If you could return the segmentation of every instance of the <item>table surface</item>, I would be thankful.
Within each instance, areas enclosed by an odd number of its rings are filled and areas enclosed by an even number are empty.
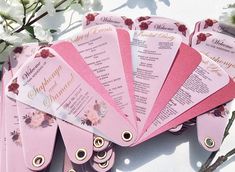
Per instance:
[[[124,148],[118,147],[116,150],[117,154],[116,159],[116,163],[112,171],[121,172],[191,172],[198,171],[202,163],[206,161],[210,153],[205,150],[198,144],[196,127],[192,127],[181,135],[175,136],[169,133],[165,133],[145,142],[142,144],[132,148]],[[129,16],[135,18],[141,15],[155,15],[175,19],[184,22],[189,28],[192,31],[196,22],[207,18],[219,19],[219,17],[228,3],[235,3],[235,0],[159,0],[153,1],[155,0],[102,0],[103,6],[103,11],[112,11],[117,14]],[[55,37],[58,39],[63,39],[75,34],[81,30],[80,23],[81,16],[74,12],[69,11],[63,14],[57,14],[56,18],[48,17],[39,23],[50,28],[60,29],[61,32]],[[235,125],[233,125],[230,131],[231,131],[229,135],[224,142],[218,155],[223,155],[235,147]],[[230,172],[235,171],[235,158],[234,156],[216,170],[220,172]],[[60,172],[62,161],[61,156],[55,156],[50,172]],[[235,103],[233,103],[231,110],[235,109]],[[59,144],[57,149],[64,149]],[[56,153],[60,154],[61,150]]]

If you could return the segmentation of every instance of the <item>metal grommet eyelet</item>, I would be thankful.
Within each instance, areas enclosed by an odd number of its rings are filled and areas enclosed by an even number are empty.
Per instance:
[[[108,167],[109,163],[109,161],[105,161],[107,162],[101,163],[98,164],[100,168],[104,168],[103,169],[107,167]]]
[[[107,152],[103,151],[97,153],[97,158],[101,160],[105,158],[107,156]]]
[[[122,139],[126,142],[127,142],[131,141],[133,136],[131,132],[129,131],[124,131],[122,134]]]
[[[104,139],[101,137],[95,137],[94,141],[93,142],[94,146],[97,148],[99,148],[103,146],[104,144]]]
[[[71,169],[67,172],[77,172],[73,169]]]
[[[37,168],[42,166],[45,162],[45,160],[44,156],[40,155],[38,155],[34,157],[32,163],[34,167],[38,167]]]
[[[85,149],[80,149],[76,152],[76,156],[75,154],[77,160],[81,161],[85,159],[87,155],[87,153]]]
[[[208,137],[206,139],[205,137],[204,144],[209,148],[213,148],[215,145],[215,141],[212,139]]]

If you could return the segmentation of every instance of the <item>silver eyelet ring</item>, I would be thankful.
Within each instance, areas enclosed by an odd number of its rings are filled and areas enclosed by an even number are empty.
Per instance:
[[[128,142],[132,140],[133,136],[131,132],[129,131],[124,131],[122,134],[122,139],[126,142]]]
[[[107,152],[103,151],[97,153],[97,158],[101,160],[105,158],[107,156]]]
[[[81,161],[85,159],[87,155],[87,153],[85,149],[78,149],[75,155],[75,156],[77,160]]]
[[[215,141],[212,139],[208,137],[204,139],[204,144],[207,146],[205,147],[212,148],[215,146]]]
[[[105,161],[107,162],[101,163],[98,164],[100,168],[104,169],[104,168],[108,167],[109,163],[109,161]]]
[[[40,155],[38,155],[34,157],[32,162],[33,166],[38,168],[42,166],[45,162],[45,160],[44,156]]]
[[[103,146],[104,144],[104,139],[101,137],[95,137],[94,141],[93,142],[94,146],[97,148],[99,148]]]

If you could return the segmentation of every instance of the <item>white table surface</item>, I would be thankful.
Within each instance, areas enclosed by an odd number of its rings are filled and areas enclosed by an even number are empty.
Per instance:
[[[206,160],[210,153],[204,150],[198,143],[196,129],[197,128],[193,127],[178,137],[168,133],[165,133],[150,140],[140,145],[133,148],[122,148],[118,147],[116,151],[117,152],[116,163],[112,171],[121,172],[191,172],[198,171],[201,164]],[[104,6],[103,11],[109,11],[113,10],[116,14],[129,16],[134,18],[141,15],[154,15],[172,18],[184,22],[190,29],[192,32],[195,22],[203,19],[210,18],[218,19],[227,3],[235,3],[235,0],[163,0],[159,1],[149,0],[102,0],[103,6]],[[57,29],[60,28],[61,32],[57,37],[59,39],[63,39],[80,31],[82,29],[79,21],[81,17],[76,13],[70,11],[63,14],[58,14],[56,18],[49,17],[40,22],[47,26]],[[226,139],[223,144],[219,154],[224,154],[235,147],[235,123],[230,130],[230,134]],[[224,172],[231,172],[235,171],[235,157],[232,157],[219,168],[215,171]],[[59,154],[53,164],[50,172],[59,172],[62,164]],[[235,106],[232,106],[233,111]],[[63,149],[61,146],[59,150]]]

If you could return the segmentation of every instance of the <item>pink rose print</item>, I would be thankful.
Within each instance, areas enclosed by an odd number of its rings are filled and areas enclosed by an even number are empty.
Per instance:
[[[106,104],[103,102],[98,102],[96,99],[95,102],[93,106],[93,108],[89,109],[85,114],[83,119],[81,120],[81,124],[89,126],[93,126],[98,125],[101,121],[102,118],[105,117],[107,110]]]
[[[8,91],[11,92],[12,92],[17,95],[18,95],[19,92],[18,87],[19,89],[19,84],[17,83],[17,79],[16,77],[8,87]]]
[[[22,145],[20,136],[20,132],[18,130],[14,130],[14,131],[10,133],[12,140],[16,145],[21,146]]]
[[[100,14],[96,13],[93,13],[93,14],[90,13],[85,16],[86,18],[86,25],[88,25],[92,22],[94,21],[96,16]]]
[[[132,27],[132,26],[134,22],[131,20],[133,19],[127,18],[124,16],[120,17],[124,20],[125,26],[126,24],[131,31]]]
[[[34,112],[28,115],[28,114],[24,116],[23,117],[25,124],[31,128],[40,128],[38,127],[45,128],[51,126],[54,122],[54,118],[50,115],[46,113],[39,111],[35,111],[37,112]]]
[[[50,49],[43,49],[38,53],[36,54],[35,58],[40,57],[45,58],[52,57],[50,58],[55,57],[49,50]]]
[[[19,53],[17,54],[21,54],[23,50],[23,47],[16,47],[16,49],[15,47],[13,51],[15,54]]]
[[[140,26],[139,24],[140,30],[147,30],[149,26],[152,22],[150,21],[146,21],[148,22],[141,22]]]
[[[205,33],[201,33],[197,35],[197,40],[196,45],[201,43],[202,42],[206,41],[207,37],[211,36],[213,34],[208,33],[204,34]]]
[[[144,16],[146,17],[142,16],[137,19],[139,22],[143,22],[142,21],[150,19],[150,17],[148,16]]]
[[[175,23],[178,28],[178,31],[182,33],[182,35],[186,36],[187,27],[183,24],[177,23]]]
[[[205,20],[204,30],[205,29],[209,27],[212,27],[214,23],[217,23],[218,21],[210,19],[209,19]]]

